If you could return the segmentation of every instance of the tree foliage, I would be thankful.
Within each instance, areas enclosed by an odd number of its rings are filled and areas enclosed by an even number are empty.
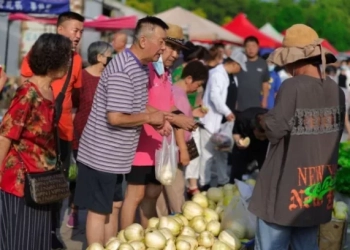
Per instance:
[[[350,44],[347,38],[350,38],[350,0],[263,0],[217,0],[213,1],[203,0],[127,0],[127,4],[148,14],[155,14],[177,6],[180,6],[221,25],[230,21],[236,15],[241,12],[244,12],[252,23],[258,27],[260,27],[268,21],[280,32],[296,23],[304,23],[314,28],[322,38],[325,38],[339,50],[344,51],[350,49]]]

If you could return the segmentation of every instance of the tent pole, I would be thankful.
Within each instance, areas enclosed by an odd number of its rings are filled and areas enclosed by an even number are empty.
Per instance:
[[[10,25],[12,22],[12,21],[8,19],[7,26],[6,36],[5,51],[5,55],[4,62],[6,71],[8,69],[8,65],[7,63],[8,59],[9,47],[9,43],[10,29]]]

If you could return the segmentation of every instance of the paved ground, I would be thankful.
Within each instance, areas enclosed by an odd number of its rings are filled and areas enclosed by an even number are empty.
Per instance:
[[[86,245],[85,228],[86,214],[86,210],[83,210],[79,211],[79,228],[77,229],[70,229],[66,226],[68,209],[67,208],[67,202],[65,202],[64,208],[65,208],[62,215],[63,220],[62,225],[60,231],[61,237],[65,244],[68,250],[84,250],[88,247]]]

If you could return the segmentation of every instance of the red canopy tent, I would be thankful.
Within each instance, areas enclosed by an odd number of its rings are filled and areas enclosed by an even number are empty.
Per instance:
[[[97,29],[98,30],[108,30],[129,29],[134,29],[136,26],[137,21],[137,17],[135,16],[127,16],[121,17],[109,18],[104,16],[100,16],[95,19],[96,20],[85,21],[84,23],[84,27]]]
[[[337,49],[334,48],[328,40],[324,39],[322,43],[321,44],[321,45],[335,55],[339,54],[339,51],[338,53]],[[283,35],[285,35],[285,31],[284,31],[280,33]]]
[[[130,16],[110,18],[102,15],[92,20],[86,20],[84,23],[84,27],[91,28],[98,30],[108,30],[129,29],[135,29],[137,21],[137,16]],[[18,20],[21,21],[32,21],[40,23],[47,24],[55,25],[57,21],[57,17],[43,17],[33,16],[21,13],[13,13],[9,15],[9,20],[12,21]]]
[[[244,13],[240,13],[227,24],[223,25],[224,28],[233,33],[241,37],[245,38],[249,36],[255,36],[259,41],[260,47],[267,48],[276,48],[281,46],[281,43],[269,37],[264,34],[247,19],[245,14]]]

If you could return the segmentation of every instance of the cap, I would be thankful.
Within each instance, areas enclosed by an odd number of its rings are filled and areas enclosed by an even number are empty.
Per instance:
[[[245,54],[240,51],[234,50],[236,51],[233,51],[229,57],[232,60],[239,64],[243,71],[247,71],[246,62],[247,62],[247,58]]]

